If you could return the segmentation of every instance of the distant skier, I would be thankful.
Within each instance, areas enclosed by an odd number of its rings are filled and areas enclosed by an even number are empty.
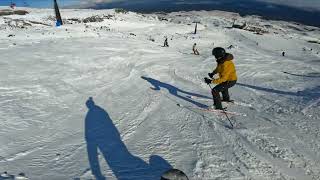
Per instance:
[[[194,54],[196,55],[200,55],[196,47],[197,44],[195,42],[192,49]]]
[[[169,47],[168,42],[168,38],[166,37],[165,36],[164,47]]]
[[[226,101],[229,102],[231,101],[229,96],[228,89],[232,87],[236,84],[237,80],[237,76],[235,66],[233,62],[232,63],[233,58],[233,54],[226,53],[225,49],[221,48],[221,47],[213,48],[212,55],[214,55],[216,59],[217,65],[216,69],[211,73],[208,73],[208,74],[210,78],[204,77],[205,83],[209,84],[213,83],[218,85],[213,88],[211,92],[213,92],[212,93],[215,109],[223,109],[221,101]],[[214,79],[213,76],[216,74],[220,75],[218,79]],[[221,91],[223,98],[222,100],[221,100],[220,93]]]
[[[283,50],[282,55],[283,56],[285,56],[285,52]]]

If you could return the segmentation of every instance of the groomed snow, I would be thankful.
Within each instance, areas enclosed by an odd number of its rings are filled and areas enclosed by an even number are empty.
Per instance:
[[[111,179],[155,179],[158,174],[171,166],[185,172],[190,179],[201,180],[226,179],[235,180],[265,180],[278,179],[315,180],[320,179],[320,44],[307,42],[312,40],[320,42],[320,29],[287,22],[262,20],[258,17],[240,17],[236,14],[218,11],[180,12],[163,15],[130,13],[126,14],[116,13],[112,10],[61,10],[63,19],[77,18],[82,19],[95,15],[102,17],[103,22],[79,23],[69,20],[61,27],[54,27],[54,15],[52,9],[26,9],[31,13],[24,16],[0,16],[0,173],[8,172],[1,177],[23,173],[31,180],[82,179],[92,179],[87,151],[87,146],[90,140],[85,140],[85,120],[88,109],[85,102],[92,96],[94,103],[107,112],[114,125],[108,126],[104,131],[98,123],[94,123],[103,135],[102,143],[105,148],[99,155],[102,174]],[[227,109],[247,115],[230,117],[239,127],[232,130],[225,127],[228,123],[225,116],[190,108],[182,108],[175,104],[179,103],[187,107],[211,106],[213,102],[200,99],[189,99],[189,95],[211,97],[209,88],[202,80],[216,65],[210,50],[216,46],[227,47],[231,45],[235,47],[226,50],[234,55],[238,76],[238,84],[230,90],[231,96],[236,101],[250,106],[229,105]],[[264,29],[270,32],[259,36],[249,31],[229,28],[235,18]],[[196,43],[201,56],[192,55],[192,44]],[[197,35],[193,34],[194,21],[200,21]],[[164,35],[168,37],[169,47],[163,48]],[[111,156],[103,156],[104,152],[110,152]],[[116,137],[117,131],[121,134],[121,139]],[[281,56],[282,51],[287,52],[285,57]]]

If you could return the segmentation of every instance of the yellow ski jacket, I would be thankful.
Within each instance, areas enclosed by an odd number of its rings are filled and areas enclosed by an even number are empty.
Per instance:
[[[228,53],[225,59],[222,63],[218,63],[218,64],[215,70],[214,71],[215,74],[219,74],[219,78],[217,79],[213,79],[211,83],[218,84],[228,81],[235,81],[237,80],[237,76],[235,66],[233,62],[232,63],[233,57],[233,55]]]

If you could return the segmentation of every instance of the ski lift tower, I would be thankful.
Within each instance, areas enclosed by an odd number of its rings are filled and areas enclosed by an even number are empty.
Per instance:
[[[200,23],[200,21],[198,20],[196,20],[192,23],[195,23],[195,27],[194,34],[197,34],[198,23]]]

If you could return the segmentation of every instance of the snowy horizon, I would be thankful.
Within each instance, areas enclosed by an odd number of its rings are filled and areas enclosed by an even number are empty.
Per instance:
[[[91,0],[85,0],[81,1],[75,0],[58,0],[58,3],[61,9],[66,8],[87,9],[85,8],[94,9],[104,9],[123,8],[127,10],[142,13],[167,12],[177,12],[182,11],[219,10],[238,13],[243,16],[250,15],[256,15],[273,20],[282,20],[295,22],[320,27],[320,21],[316,21],[316,19],[320,19],[320,1],[308,0],[280,0],[282,1],[274,0],[204,0],[200,1],[194,0],[166,0],[162,1],[146,0]],[[52,8],[53,4],[53,0],[17,0],[15,1],[11,1],[16,3],[18,7],[23,6],[42,8]],[[0,6],[10,5],[11,0],[1,0]]]

